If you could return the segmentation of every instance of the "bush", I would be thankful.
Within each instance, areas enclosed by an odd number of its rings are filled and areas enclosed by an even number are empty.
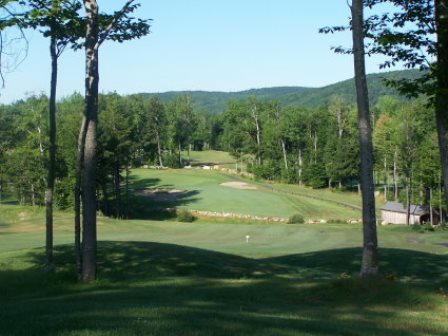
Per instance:
[[[182,210],[177,211],[177,220],[180,222],[185,222],[189,223],[193,222],[196,218],[195,217],[192,213],[185,209],[180,209]]]
[[[173,168],[181,168],[179,161],[178,155],[174,154],[165,154],[163,158],[163,162],[166,167]]]
[[[290,224],[303,224],[305,222],[303,216],[299,214],[295,214],[291,216],[290,216],[287,223]]]
[[[340,219],[328,219],[327,222],[329,224],[340,224],[346,222]]]

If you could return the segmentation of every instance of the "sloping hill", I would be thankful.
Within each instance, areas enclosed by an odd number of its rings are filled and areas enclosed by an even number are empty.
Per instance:
[[[168,101],[177,96],[183,95],[187,95],[191,98],[196,110],[205,110],[215,113],[220,113],[225,109],[227,102],[231,99],[241,100],[251,96],[255,96],[263,100],[275,99],[285,106],[316,107],[325,104],[331,96],[336,94],[342,96],[349,102],[355,102],[356,96],[354,78],[319,88],[297,87],[275,87],[269,88],[253,89],[237,92],[229,92],[187,91],[175,91],[160,93],[147,93],[144,95],[159,95],[163,101]],[[420,74],[418,70],[407,70],[403,71],[396,71],[384,73],[371,74],[367,76],[371,104],[374,104],[380,96],[385,95],[395,96],[402,99],[395,90],[388,87],[384,84],[384,79],[417,78]]]

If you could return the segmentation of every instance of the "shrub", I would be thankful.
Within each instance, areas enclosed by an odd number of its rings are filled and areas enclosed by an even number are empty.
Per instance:
[[[290,224],[303,224],[305,222],[303,216],[299,214],[295,214],[291,216],[290,216],[287,223]]]
[[[177,211],[177,220],[180,222],[186,222],[190,223],[194,221],[196,219],[194,215],[192,213],[185,209],[182,209]]]
[[[165,166],[171,168],[181,168],[179,162],[179,160],[178,155],[174,154],[165,154],[163,158]]]
[[[340,224],[346,222],[340,219],[328,219],[327,222],[329,224]]]

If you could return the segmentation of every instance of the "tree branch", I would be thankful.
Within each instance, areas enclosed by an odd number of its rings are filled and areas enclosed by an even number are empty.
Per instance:
[[[105,34],[99,39],[94,48],[96,50],[98,50],[101,45],[107,38],[109,34],[115,27],[117,23],[120,19],[126,12],[127,10],[134,1],[135,0],[128,0],[121,10],[116,13],[113,19],[106,29],[105,30]]]

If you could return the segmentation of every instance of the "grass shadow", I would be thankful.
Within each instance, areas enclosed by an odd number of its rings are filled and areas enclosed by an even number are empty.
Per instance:
[[[164,220],[174,219],[176,216],[176,212],[172,210],[179,206],[188,205],[194,203],[198,200],[197,196],[200,192],[197,190],[174,190],[174,186],[169,184],[159,185],[160,179],[141,179],[130,175],[130,183],[132,196],[130,198],[129,217],[133,219]]]
[[[401,315],[412,307],[413,313],[422,309],[437,310],[432,286],[424,286],[422,282],[409,284],[380,278],[362,282],[356,278],[340,279],[340,272],[345,270],[354,272],[358,270],[359,249],[341,249],[257,260],[218,252],[170,244],[131,242],[99,242],[99,281],[90,285],[79,285],[74,282],[72,246],[58,246],[54,255],[59,268],[55,274],[45,274],[38,266],[43,260],[43,250],[29,252],[24,258],[34,266],[23,270],[0,268],[0,284],[11,291],[0,296],[3,300],[0,316],[2,323],[0,334],[25,335],[30,332],[43,335],[72,334],[84,334],[115,335],[119,334],[186,335],[356,335],[395,335],[414,336],[426,334],[442,334],[431,322],[416,325],[403,323]],[[383,249],[382,261],[406,275],[417,272],[417,279],[431,282],[446,276],[446,261],[440,256],[405,250]],[[424,272],[428,263],[434,268],[429,274]],[[415,266],[408,266],[408,260],[416,260]]]

